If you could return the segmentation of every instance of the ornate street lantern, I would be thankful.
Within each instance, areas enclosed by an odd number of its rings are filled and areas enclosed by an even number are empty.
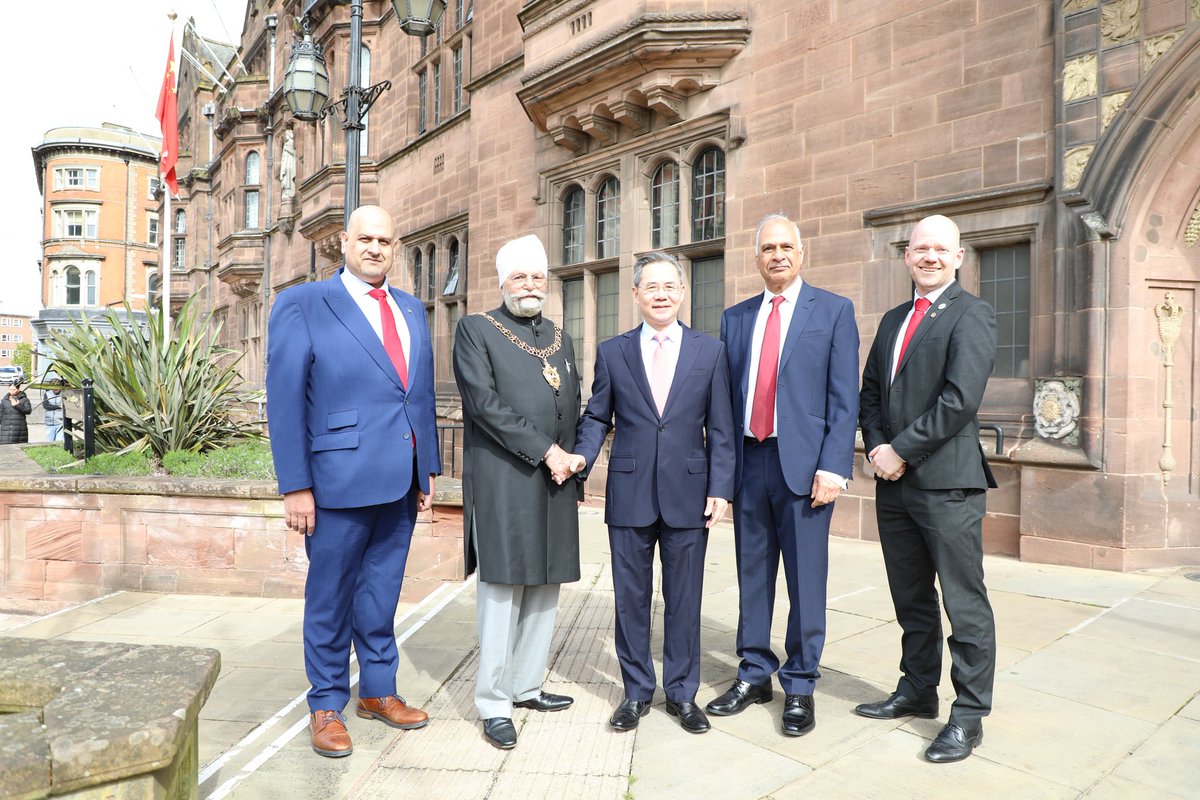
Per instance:
[[[392,0],[392,4],[401,28],[405,33],[415,36],[427,36],[435,31],[447,7],[447,0]]]
[[[321,46],[313,42],[306,20],[303,40],[292,45],[292,54],[284,76],[283,89],[286,102],[295,118],[306,121],[314,121],[318,119],[330,93],[329,75]]]

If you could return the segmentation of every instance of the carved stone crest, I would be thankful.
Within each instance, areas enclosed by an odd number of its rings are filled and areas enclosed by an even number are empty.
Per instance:
[[[1141,25],[1140,0],[1114,0],[1101,6],[1101,35],[1104,45],[1113,45],[1132,40],[1138,36]]]
[[[1063,70],[1063,99],[1065,103],[1095,95],[1097,91],[1097,54],[1089,54],[1071,60],[1065,63]]]
[[[1182,30],[1150,38],[1143,41],[1144,71],[1149,71],[1160,58],[1168,52],[1173,45],[1182,35]]]
[[[1063,189],[1075,189],[1080,182],[1089,160],[1094,150],[1094,146],[1089,145],[1070,149],[1064,154],[1063,173]]]
[[[1185,230],[1184,237],[1185,244],[1189,247],[1194,247],[1200,239],[1200,205],[1197,205],[1193,212]]]
[[[1111,123],[1130,95],[1129,91],[1104,96],[1101,99],[1101,122],[1102,130],[1106,129]]]
[[[1081,405],[1081,378],[1055,378],[1053,379],[1037,379],[1035,383],[1036,389],[1033,406],[1036,434],[1042,438],[1057,440],[1076,446],[1079,442],[1078,421]]]

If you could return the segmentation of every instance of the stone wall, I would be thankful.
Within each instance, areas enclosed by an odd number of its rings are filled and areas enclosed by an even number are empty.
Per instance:
[[[308,566],[303,537],[283,526],[282,501],[271,482],[136,478],[70,477],[0,477],[0,606],[45,610],[56,602],[85,600],[118,590],[301,598]],[[461,514],[454,508],[439,507],[418,519],[404,584],[405,598],[421,597],[443,581],[462,578]]]

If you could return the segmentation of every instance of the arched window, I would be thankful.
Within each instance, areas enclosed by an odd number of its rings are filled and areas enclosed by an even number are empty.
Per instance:
[[[455,295],[459,290],[459,261],[460,247],[457,238],[451,238],[448,247],[448,274],[442,292],[443,295]]]
[[[433,299],[436,293],[436,245],[430,244],[427,250],[427,279],[425,293],[425,299]]]
[[[257,151],[252,151],[247,154],[245,161],[245,184],[250,185],[258,185],[260,182],[260,155]]]
[[[584,257],[584,193],[582,188],[576,187],[568,192],[563,202],[563,225],[562,230],[563,252],[563,264],[571,264],[582,262]]]
[[[175,214],[175,221],[174,232],[178,235],[182,235],[186,233],[186,215],[184,209],[178,209]]]
[[[671,247],[678,244],[679,200],[679,172],[677,164],[673,161],[664,161],[653,174],[651,185],[651,248]]]
[[[68,266],[65,271],[65,285],[66,289],[65,298],[65,304],[71,306],[80,304],[80,297],[81,279],[80,270],[74,266]]]
[[[692,200],[692,241],[701,241],[724,237],[725,211],[725,155],[719,148],[713,147],[702,151],[693,163]]]
[[[411,259],[412,265],[412,277],[414,293],[418,298],[422,297],[423,282],[422,281],[422,252],[420,248],[413,248]]]
[[[159,275],[157,270],[149,270],[147,273],[147,305],[152,308],[156,308],[160,300],[160,282]]]
[[[85,272],[86,300],[86,305],[91,306],[97,305],[97,274],[95,270],[88,270]]]
[[[596,258],[601,259],[618,256],[620,247],[620,182],[614,177],[609,177],[604,181],[596,195]]]

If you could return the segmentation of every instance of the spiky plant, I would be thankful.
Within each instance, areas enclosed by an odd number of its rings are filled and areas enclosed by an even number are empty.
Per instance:
[[[262,438],[257,426],[245,416],[242,405],[248,398],[240,393],[241,379],[237,366],[243,354],[215,344],[220,328],[208,329],[208,316],[197,312],[193,298],[187,301],[173,323],[170,339],[164,335],[161,315],[149,308],[145,330],[133,322],[132,310],[125,304],[126,321],[110,308],[103,315],[113,332],[100,331],[89,319],[73,320],[72,331],[51,331],[54,369],[71,386],[80,386],[83,379],[93,379],[97,448],[111,452],[149,451],[159,458],[171,450],[205,452],[235,439]]]

